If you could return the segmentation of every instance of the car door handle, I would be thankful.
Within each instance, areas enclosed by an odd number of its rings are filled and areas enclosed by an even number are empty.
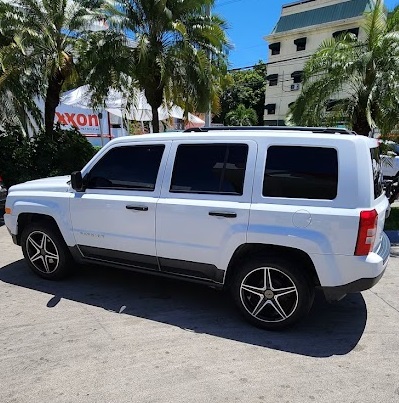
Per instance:
[[[146,206],[129,205],[126,205],[126,209],[140,211],[148,211],[148,207]]]
[[[233,212],[214,212],[212,211],[208,213],[210,214],[208,215],[212,216],[221,217],[232,218],[236,218],[237,216],[237,214]]]

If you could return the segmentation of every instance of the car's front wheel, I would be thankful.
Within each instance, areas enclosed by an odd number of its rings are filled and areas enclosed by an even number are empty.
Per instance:
[[[303,267],[296,266],[294,262],[278,257],[257,257],[237,268],[231,286],[232,295],[241,312],[250,322],[259,327],[271,330],[277,330],[294,324],[307,314],[311,307],[314,297],[314,290]]]
[[[33,272],[46,279],[55,280],[63,278],[72,271],[73,261],[69,251],[58,229],[52,225],[47,223],[34,222],[27,225],[22,232],[21,241],[22,250],[25,258],[29,266]]]

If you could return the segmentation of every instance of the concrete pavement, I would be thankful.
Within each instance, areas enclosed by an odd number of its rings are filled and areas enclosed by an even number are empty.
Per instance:
[[[394,248],[386,274],[372,290],[350,296],[336,304],[328,305],[319,294],[309,317],[294,329],[281,333],[263,331],[252,327],[243,321],[225,294],[197,285],[106,268],[84,267],[74,277],[61,282],[48,282],[33,275],[23,261],[20,248],[13,245],[5,227],[0,224],[0,403],[65,402],[323,402],[399,402],[399,249]]]

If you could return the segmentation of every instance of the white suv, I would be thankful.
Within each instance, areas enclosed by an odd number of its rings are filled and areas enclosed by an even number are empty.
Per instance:
[[[348,293],[369,289],[381,278],[388,262],[390,243],[382,230],[389,205],[382,188],[382,179],[377,140],[333,129],[287,128],[224,129],[125,137],[111,141],[80,171],[68,176],[37,180],[10,187],[6,205],[5,222],[16,244],[21,245],[27,262],[34,272],[47,279],[58,279],[70,272],[77,262],[89,262],[182,278],[218,287],[228,287],[241,312],[253,324],[268,329],[281,328],[295,323],[308,312],[312,304],[315,288],[321,288],[328,300],[338,300]]]

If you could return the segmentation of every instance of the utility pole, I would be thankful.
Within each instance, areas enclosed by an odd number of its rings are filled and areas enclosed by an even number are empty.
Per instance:
[[[211,111],[211,102],[209,101],[208,111],[205,114],[205,127],[210,127],[211,125],[212,118]],[[210,21],[211,15],[211,7],[210,5],[206,5],[205,8],[205,10],[206,18],[207,16]],[[209,49],[208,54],[209,63],[211,64],[211,53]]]

